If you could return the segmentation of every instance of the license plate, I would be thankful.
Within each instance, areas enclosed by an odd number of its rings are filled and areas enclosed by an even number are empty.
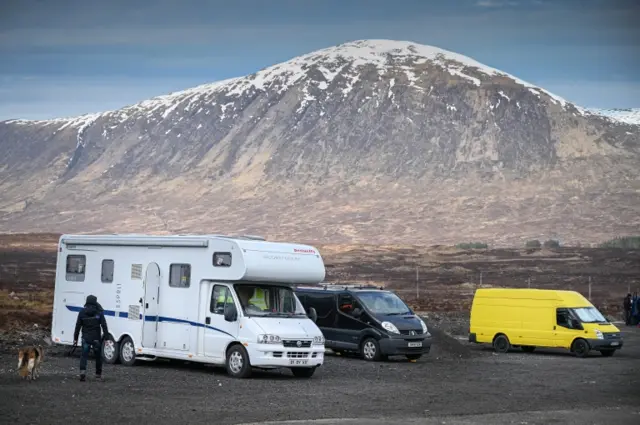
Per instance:
[[[308,364],[308,359],[290,359],[290,365],[304,365]]]
[[[408,345],[408,347],[412,348],[413,347],[422,347],[422,342],[409,342]]]
[[[611,346],[615,346],[619,345],[619,342],[611,342],[610,346],[611,344]]]

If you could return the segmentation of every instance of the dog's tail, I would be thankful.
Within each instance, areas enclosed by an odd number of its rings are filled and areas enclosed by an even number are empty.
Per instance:
[[[20,376],[25,377],[27,376],[28,372],[27,365],[28,367],[28,354],[27,350],[20,349],[19,351],[18,368]]]

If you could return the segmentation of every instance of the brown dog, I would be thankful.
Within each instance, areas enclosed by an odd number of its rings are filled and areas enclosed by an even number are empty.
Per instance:
[[[39,377],[39,367],[43,360],[44,350],[41,346],[30,346],[20,349],[19,352],[18,371],[20,376],[29,380],[33,380]]]

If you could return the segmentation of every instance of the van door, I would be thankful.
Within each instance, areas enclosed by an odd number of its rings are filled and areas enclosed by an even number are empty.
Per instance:
[[[157,341],[157,329],[159,309],[159,292],[161,279],[159,266],[155,263],[150,263],[147,267],[144,283],[143,319],[142,346],[146,348],[155,348]]]
[[[556,308],[556,322],[554,328],[554,347],[570,348],[573,340],[580,332],[580,330],[573,327],[572,322],[572,317],[568,309],[564,308]]]
[[[210,301],[206,307],[205,318],[204,351],[205,356],[224,360],[226,348],[230,342],[237,339],[239,328],[239,320],[240,314],[239,303],[236,303],[233,295],[233,291],[226,285],[214,282],[211,282],[209,291]],[[233,322],[227,322],[224,318],[225,305],[234,304],[239,311],[237,320]]]

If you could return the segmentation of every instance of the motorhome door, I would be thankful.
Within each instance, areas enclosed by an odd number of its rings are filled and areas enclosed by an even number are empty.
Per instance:
[[[142,346],[148,348],[155,348],[157,340],[157,332],[160,280],[160,271],[159,266],[155,263],[150,263],[147,267],[144,284],[144,298],[143,305],[144,315],[142,342]]]

